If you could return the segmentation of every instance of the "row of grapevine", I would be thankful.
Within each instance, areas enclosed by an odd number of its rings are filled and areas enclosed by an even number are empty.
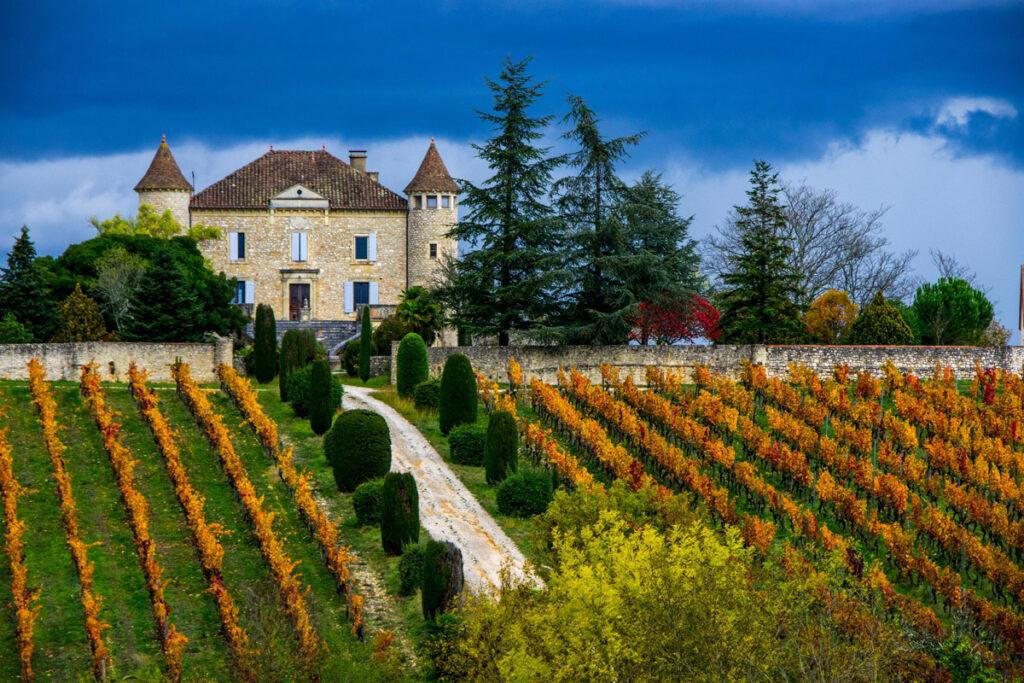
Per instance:
[[[91,363],[81,367],[80,386],[91,413],[103,437],[103,444],[115,473],[115,477],[127,512],[134,539],[134,543],[150,595],[153,614],[166,663],[166,677],[174,682],[180,680],[182,672],[182,659],[187,638],[177,630],[170,618],[170,608],[165,599],[164,590],[163,570],[158,561],[156,544],[149,532],[149,507],[144,496],[136,486],[133,470],[137,462],[118,437],[121,424],[114,422],[114,411],[107,406],[105,394],[100,385],[100,378],[95,364]]]
[[[354,617],[353,633],[363,639],[362,599],[355,599],[349,565],[355,559],[347,553],[351,546],[342,546],[336,524],[331,522],[314,498],[308,471],[298,472],[294,467],[291,449],[282,449],[278,436],[276,423],[265,414],[250,383],[237,375],[233,368],[222,364],[217,368],[222,388],[238,407],[262,444],[269,457],[277,464],[279,474],[297,505],[303,520],[313,537],[320,546],[321,554],[336,583],[336,589],[348,597],[348,608]]]
[[[249,643],[248,635],[238,622],[238,611],[231,596],[223,582],[222,569],[224,549],[218,538],[223,528],[218,524],[209,524],[204,517],[204,498],[195,491],[190,482],[188,472],[181,460],[179,449],[171,429],[159,408],[157,396],[146,384],[148,373],[141,371],[132,362],[129,366],[130,389],[144,420],[149,426],[163,459],[180,505],[185,515],[193,542],[196,548],[211,593],[217,605],[225,638],[240,670],[241,677],[247,680],[255,678],[247,659]]]
[[[264,509],[262,497],[258,497],[245,468],[235,451],[221,416],[214,411],[203,391],[191,377],[189,364],[179,363],[172,366],[178,394],[210,441],[244,508],[248,520],[263,556],[269,567],[283,599],[286,610],[299,637],[302,656],[311,662],[324,647],[312,626],[300,581],[293,571],[298,562],[290,561],[272,527],[275,514]]]
[[[24,561],[24,535],[26,528],[25,522],[18,518],[17,500],[25,492],[14,475],[13,468],[12,449],[7,440],[7,428],[0,430],[0,495],[3,503],[6,531],[4,549],[10,565],[13,601],[16,616],[17,640],[22,679],[29,682],[34,678],[31,663],[34,650],[34,623],[41,606],[32,605],[38,598],[38,589],[29,589],[28,584],[28,573]]]
[[[88,560],[87,545],[81,539],[76,505],[72,490],[71,482],[66,470],[63,457],[66,447],[59,438],[56,417],[56,404],[51,391],[45,380],[45,371],[38,359],[34,358],[28,362],[30,387],[33,403],[37,406],[46,446],[54,473],[61,509],[62,521],[80,584],[80,599],[84,612],[86,629],[92,652],[94,677],[106,681],[110,674],[110,658],[101,633],[110,626],[99,618],[102,598],[93,591],[94,565]]]

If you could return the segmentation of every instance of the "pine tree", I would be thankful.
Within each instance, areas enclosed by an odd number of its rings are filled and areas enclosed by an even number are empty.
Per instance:
[[[850,326],[846,342],[855,345],[914,345],[915,335],[897,308],[888,302],[880,290]]]
[[[129,340],[160,342],[164,341],[189,342],[201,341],[204,331],[202,327],[202,308],[192,284],[186,277],[172,252],[168,249],[161,249],[153,257],[138,290],[134,294],[132,304],[133,315],[125,328],[124,337]]]
[[[573,276],[566,291],[572,298],[560,323],[558,333],[568,344],[627,344],[631,327],[629,319],[638,302],[622,300],[622,290],[625,285],[620,270],[627,248],[622,220],[614,210],[625,187],[616,174],[615,164],[628,156],[627,148],[638,144],[645,133],[608,139],[601,135],[598,118],[579,96],[569,96],[570,113],[563,119],[574,127],[562,136],[577,143],[579,150],[569,156],[568,163],[577,170],[577,175],[561,179],[554,184],[555,205],[570,231],[570,246],[565,269]]]
[[[722,317],[719,323],[722,334],[719,341],[726,343],[748,344],[783,343],[800,340],[803,334],[797,306],[793,302],[800,297],[800,276],[793,268],[789,258],[791,249],[781,236],[785,223],[783,208],[777,199],[781,189],[769,163],[757,160],[750,175],[751,188],[747,191],[748,205],[734,207],[740,236],[740,252],[735,256],[734,269],[724,275],[721,302]]]
[[[57,307],[46,285],[37,257],[34,245],[30,237],[28,228],[23,226],[21,232],[7,258],[7,266],[0,275],[0,318],[10,311],[21,324],[23,324],[35,342],[45,342],[49,340],[56,326],[58,319]]]
[[[370,362],[372,342],[372,327],[370,319],[370,310],[368,306],[363,307],[361,326],[361,332],[359,346],[359,375],[364,384],[367,382],[370,376]]]
[[[261,383],[270,382],[276,374],[277,358],[276,321],[273,310],[269,305],[259,304],[256,309],[254,327],[254,361],[257,381]]]
[[[515,63],[507,57],[497,80],[485,79],[494,97],[493,113],[477,111],[481,119],[492,126],[493,136],[482,145],[473,145],[480,159],[487,163],[492,175],[480,185],[462,180],[462,205],[468,213],[449,236],[478,245],[476,250],[462,257],[450,289],[442,298],[459,301],[459,310],[452,312],[453,323],[466,333],[485,336],[497,336],[499,345],[509,345],[511,330],[529,331],[553,312],[557,302],[551,295],[562,239],[550,207],[543,201],[549,194],[552,172],[563,159],[548,156],[549,148],[535,146],[553,117],[529,115],[532,107],[542,95],[544,83],[536,83],[527,70],[532,57]]]
[[[54,337],[54,341],[61,342],[79,342],[98,341],[106,338],[107,332],[98,303],[83,292],[81,286],[77,284],[74,292],[61,303],[59,310],[60,323]]]

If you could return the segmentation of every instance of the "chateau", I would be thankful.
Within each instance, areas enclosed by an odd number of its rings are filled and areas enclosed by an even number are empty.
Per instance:
[[[392,312],[406,287],[431,285],[443,253],[455,253],[457,242],[444,236],[456,223],[458,186],[449,174],[432,139],[417,173],[404,189],[404,197],[381,184],[377,172],[366,171],[366,150],[350,150],[348,163],[325,151],[271,150],[194,195],[164,138],[143,178],[135,187],[140,202],[162,213],[167,209],[185,227],[197,224],[220,227],[221,239],[200,242],[200,248],[214,269],[238,280],[236,302],[251,310],[258,303],[270,304],[278,320],[354,321],[361,306],[369,305],[372,317],[379,320]]]

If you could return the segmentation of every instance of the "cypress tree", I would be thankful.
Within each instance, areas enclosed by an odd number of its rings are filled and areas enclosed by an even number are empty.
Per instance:
[[[126,325],[123,336],[129,340],[161,342],[195,342],[202,341],[204,320],[203,309],[194,287],[179,264],[173,252],[167,248],[161,248],[151,259],[139,288],[135,291],[132,300],[133,315]]]
[[[372,327],[370,319],[370,307],[366,305],[363,309],[359,347],[359,375],[364,384],[367,382],[370,376],[370,363],[372,340]]]
[[[273,310],[269,305],[259,304],[256,309],[254,325],[254,349],[253,349],[256,379],[261,383],[270,382],[276,374],[277,358],[276,321]]]
[[[103,339],[107,333],[99,306],[96,301],[84,294],[79,283],[75,289],[60,306],[60,324],[55,335],[54,340],[58,342],[75,342],[98,341]]]
[[[446,435],[457,425],[475,423],[477,418],[478,401],[475,374],[469,360],[464,354],[453,354],[446,360],[440,383],[439,408],[439,422],[442,433]]]
[[[399,555],[406,544],[418,542],[420,525],[418,495],[414,476],[408,472],[403,473],[389,472],[384,477],[381,508],[381,538],[384,551],[390,555]]]
[[[451,607],[456,597],[462,592],[464,585],[462,554],[460,549],[451,542],[440,542],[431,540],[424,550],[423,563],[421,571],[421,598],[424,617],[429,621],[433,621],[437,615]]]
[[[409,333],[401,340],[397,354],[397,362],[396,379],[397,391],[400,396],[412,396],[416,385],[430,378],[426,345],[421,337],[414,333]]]
[[[310,424],[313,431],[316,435],[322,435],[330,428],[332,419],[336,406],[332,405],[331,396],[331,372],[329,363],[325,360],[316,360],[312,365],[312,371],[310,397]]]
[[[299,336],[297,330],[286,330],[283,335],[279,355],[279,395],[281,400],[287,402],[288,398],[287,389],[292,372],[300,366],[299,359]]]
[[[36,342],[45,342],[49,340],[56,326],[58,318],[57,306],[46,284],[28,228],[23,226],[21,232],[7,258],[7,266],[0,274],[0,319],[8,313],[13,313],[17,321],[21,323]]]
[[[511,473],[516,471],[518,467],[518,454],[519,440],[517,427],[515,419],[511,414],[505,411],[495,411],[489,417],[484,449],[484,461],[486,481],[489,485],[495,485],[500,483]]]

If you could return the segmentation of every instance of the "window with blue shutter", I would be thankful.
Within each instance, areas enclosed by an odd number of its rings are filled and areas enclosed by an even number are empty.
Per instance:
[[[370,283],[366,282],[353,282],[353,300],[354,306],[365,305],[370,303]]]
[[[377,233],[373,233],[368,236],[368,255],[367,257],[370,262],[377,262]]]
[[[245,299],[246,297],[246,282],[243,280],[238,280],[236,284],[236,289],[234,298],[232,303],[241,304],[246,303]]]
[[[237,241],[237,259],[245,259],[245,232],[240,232],[236,233]]]
[[[355,260],[368,260],[368,236],[357,236],[355,239]]]

